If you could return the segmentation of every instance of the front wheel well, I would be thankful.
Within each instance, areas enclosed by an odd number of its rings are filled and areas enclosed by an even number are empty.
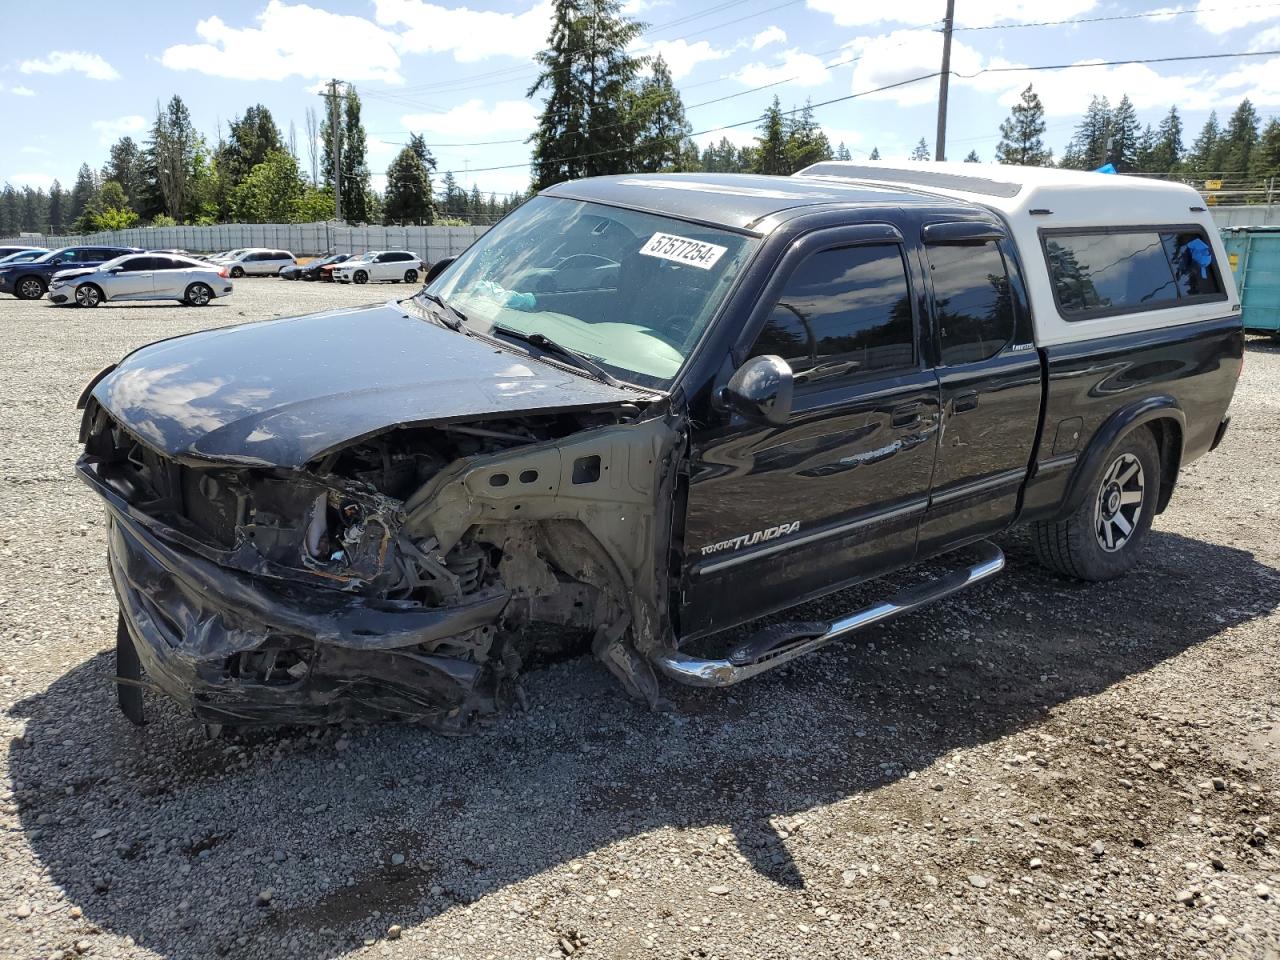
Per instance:
[[[1144,427],[1151,431],[1160,455],[1160,488],[1156,505],[1156,513],[1162,513],[1170,502],[1179,474],[1183,448],[1183,428],[1177,419],[1172,417],[1161,417],[1147,422]]]

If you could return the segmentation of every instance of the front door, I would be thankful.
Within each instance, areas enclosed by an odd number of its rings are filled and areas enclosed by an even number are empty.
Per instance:
[[[1035,441],[1041,401],[1042,377],[1021,282],[1007,241],[999,227],[973,223],[953,223],[925,228],[925,255],[929,268],[942,409],[942,418],[931,502],[920,529],[919,553],[923,557],[998,532],[1014,522]]]
[[[694,430],[684,545],[680,633],[687,638],[712,632],[912,561],[919,521],[926,507],[936,448],[939,399],[936,377],[921,361],[917,300],[902,242],[893,227],[877,226],[820,232],[802,239],[786,257],[765,300],[767,319],[746,355],[780,355],[792,368],[796,380],[793,413],[783,426],[761,426],[727,413]],[[870,233],[875,242],[857,242]]]

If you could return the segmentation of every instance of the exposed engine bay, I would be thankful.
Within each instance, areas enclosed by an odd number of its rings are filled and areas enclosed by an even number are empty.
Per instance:
[[[299,469],[205,461],[161,455],[90,398],[85,413],[80,473],[105,500],[111,517],[110,566],[126,630],[142,670],[121,681],[161,689],[206,723],[322,723],[355,715],[394,716],[455,730],[518,699],[517,677],[525,663],[591,649],[636,697],[657,703],[657,685],[645,653],[667,643],[667,530],[656,529],[655,517],[671,517],[672,451],[682,433],[664,413],[628,403],[602,409],[398,428],[324,454]]]

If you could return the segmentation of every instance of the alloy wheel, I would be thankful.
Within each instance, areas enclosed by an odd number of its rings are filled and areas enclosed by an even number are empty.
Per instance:
[[[36,279],[25,279],[19,286],[19,292],[22,298],[27,299],[37,299],[41,296],[42,292],[41,284]]]
[[[75,298],[78,305],[84,307],[96,307],[101,299],[97,288],[88,284],[77,287],[75,294]]]
[[[1144,502],[1145,492],[1145,477],[1140,460],[1131,453],[1123,453],[1114,460],[1104,473],[1095,503],[1094,528],[1099,545],[1106,552],[1113,553],[1122,549],[1135,533]]]

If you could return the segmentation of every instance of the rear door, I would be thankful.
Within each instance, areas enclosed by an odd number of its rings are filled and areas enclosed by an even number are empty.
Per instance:
[[[1011,243],[999,225],[972,221],[927,224],[923,233],[941,396],[941,426],[931,501],[920,530],[920,555],[926,556],[1000,531],[1015,520],[1039,424],[1042,369],[1034,346],[1029,313]]]
[[[123,299],[140,299],[150,297],[153,287],[153,267],[155,258],[148,256],[134,256],[123,260],[114,270],[120,271],[107,276],[104,281],[108,298],[112,300]]]
[[[741,352],[743,356],[778,355],[790,363],[796,380],[791,420],[780,426],[762,426],[728,413],[694,428],[684,541],[682,637],[703,635],[912,561],[919,522],[926,509],[936,446],[939,402],[936,375],[923,363],[919,337],[918,261],[907,256],[900,232],[888,224],[874,224],[809,233],[788,250],[747,329],[763,325]]]

